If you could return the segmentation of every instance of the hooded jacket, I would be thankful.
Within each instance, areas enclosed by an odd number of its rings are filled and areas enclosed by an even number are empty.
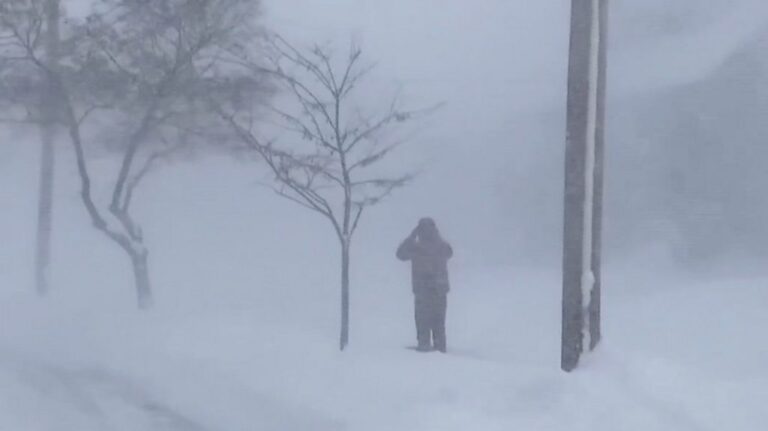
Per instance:
[[[414,293],[431,292],[447,293],[450,289],[447,265],[448,260],[452,257],[453,251],[450,245],[439,236],[426,240],[410,236],[400,245],[397,251],[397,258],[403,261],[411,261],[412,267],[412,287]]]

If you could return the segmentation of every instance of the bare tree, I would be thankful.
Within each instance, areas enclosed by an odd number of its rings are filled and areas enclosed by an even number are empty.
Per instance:
[[[163,2],[138,2],[126,0],[106,0],[102,11],[90,15],[88,26],[89,35],[96,48],[96,55],[104,60],[113,74],[130,80],[129,97],[124,97],[113,107],[124,127],[115,145],[121,160],[107,210],[118,223],[118,231],[103,222],[105,213],[90,202],[86,204],[94,224],[122,247],[130,256],[134,272],[139,305],[143,307],[149,305],[151,298],[147,248],[144,243],[142,229],[131,214],[130,209],[137,187],[157,162],[190,143],[184,130],[188,124],[198,121],[203,113],[200,108],[205,92],[210,89],[205,82],[219,73],[219,60],[231,43],[235,43],[243,30],[250,28],[259,2],[243,0],[218,0],[214,1],[178,0]],[[83,184],[88,182],[86,169],[80,168]]]
[[[138,303],[141,308],[150,306],[152,301],[147,249],[141,227],[131,213],[131,205],[138,187],[154,167],[180,149],[187,148],[192,141],[186,131],[187,125],[206,119],[202,103],[206,92],[216,88],[207,84],[221,73],[219,58],[251,28],[259,2],[244,0],[172,0],[165,2],[139,2],[128,0],[103,0],[83,25],[72,28],[73,36],[66,45],[73,55],[58,65],[47,64],[38,52],[40,26],[32,19],[20,26],[19,20],[8,20],[9,40],[19,54],[9,58],[43,71],[54,84],[52,91],[61,103],[56,116],[66,128],[74,148],[81,187],[81,199],[94,227],[116,243],[130,258],[134,274]],[[102,147],[112,150],[119,158],[118,168],[106,203],[99,202],[93,191],[95,179],[89,165],[83,129],[88,124]],[[105,134],[104,122],[110,124]]]
[[[340,349],[344,350],[349,340],[350,272],[352,239],[366,210],[379,203],[394,191],[408,184],[413,178],[413,174],[379,175],[373,169],[397,148],[401,142],[387,135],[394,127],[428,111],[403,111],[396,96],[379,114],[367,115],[361,112],[350,97],[372,69],[362,63],[362,50],[354,45],[340,66],[328,49],[317,46],[305,52],[294,47],[283,38],[276,36],[270,39],[270,67],[264,68],[242,58],[240,63],[256,74],[267,70],[280,81],[295,103],[293,109],[271,108],[279,126],[293,135],[291,140],[266,142],[258,136],[256,128],[257,120],[249,109],[221,111],[223,117],[246,146],[260,155],[274,176],[272,187],[278,195],[322,216],[330,223],[339,241],[341,256],[341,316]]]
[[[50,247],[53,213],[53,200],[55,157],[54,141],[56,128],[55,110],[56,102],[53,96],[52,83],[47,74],[42,70],[32,70],[28,67],[20,66],[17,60],[30,55],[18,40],[26,40],[25,44],[50,69],[58,62],[60,9],[58,0],[9,0],[0,5],[0,61],[3,68],[0,78],[0,97],[6,110],[21,109],[29,114],[23,117],[16,117],[17,122],[36,123],[40,126],[41,148],[39,194],[34,273],[36,290],[42,295],[46,294],[49,288]],[[27,74],[22,82],[19,78]]]

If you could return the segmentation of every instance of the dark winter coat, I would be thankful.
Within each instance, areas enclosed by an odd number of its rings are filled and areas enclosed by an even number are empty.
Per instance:
[[[447,265],[448,260],[452,257],[453,251],[450,245],[439,237],[429,241],[420,240],[409,236],[399,247],[397,251],[397,258],[403,261],[412,261],[412,286],[414,293],[433,291],[447,293],[450,289]]]

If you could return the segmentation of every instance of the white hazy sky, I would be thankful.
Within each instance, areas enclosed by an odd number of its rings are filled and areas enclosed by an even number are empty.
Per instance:
[[[482,130],[504,130],[498,126],[516,112],[559,107],[564,100],[565,73],[567,62],[569,0],[263,0],[265,5],[265,25],[300,43],[334,43],[344,46],[350,39],[362,43],[369,58],[377,61],[382,82],[401,86],[412,100],[429,102],[444,101],[449,103],[447,117]],[[689,82],[707,74],[724,61],[733,50],[768,26],[768,2],[761,0],[611,0],[609,94],[615,97]],[[92,0],[61,0],[73,15],[83,16]]]
[[[496,241],[494,229],[485,229],[476,225],[503,226],[505,215],[486,217],[497,209],[488,206],[498,200],[491,188],[500,183],[526,182],[530,167],[543,152],[541,146],[560,146],[564,140],[564,118],[570,0],[265,0],[266,24],[298,43],[334,42],[343,47],[350,37],[362,43],[368,56],[380,64],[378,80],[400,82],[413,103],[448,102],[419,144],[431,146],[436,162],[429,165],[428,175],[410,192],[414,206],[426,203],[468,241],[477,241],[479,250]],[[768,27],[768,3],[764,0],[610,0],[608,95],[616,100],[683,84],[706,77],[746,42]],[[541,126],[531,127],[529,114],[543,110],[562,114],[562,122],[543,125],[558,132],[542,138]],[[557,170],[535,173],[553,178],[559,192],[561,170],[556,162]],[[367,96],[374,100],[382,95],[378,87]],[[476,209],[456,214],[457,201],[459,207]]]
[[[570,0],[265,0],[264,25],[300,45],[329,43],[343,50],[352,39],[364,46],[366,57],[378,64],[373,86],[361,91],[362,103],[387,99],[397,85],[402,87],[406,103],[411,107],[448,102],[406,154],[426,166],[424,175],[367,222],[369,226],[391,226],[392,232],[381,232],[382,237],[397,237],[403,225],[425,214],[435,215],[458,243],[484,251],[497,244],[499,248],[509,247],[510,240],[500,240],[499,229],[508,229],[510,215],[498,207],[499,195],[510,191],[494,189],[501,184],[526,183],[530,165],[535,165],[544,145],[558,149],[564,140],[564,113]],[[628,97],[701,79],[725,61],[732,52],[768,27],[768,1],[758,0],[610,0],[609,97]],[[543,125],[557,130],[547,137],[541,136],[541,125],[529,128],[530,114],[544,110],[562,114],[562,122]],[[559,162],[537,175],[553,178],[552,190],[540,193],[542,199],[559,201],[561,168]],[[63,0],[69,10],[82,16],[91,0]],[[507,231],[502,237],[512,239],[516,233]]]
[[[266,0],[267,20],[275,30],[301,40],[338,41],[354,38],[363,42],[371,54],[399,79],[431,96],[436,95],[470,104],[466,110],[473,112],[482,105],[490,108],[525,109],[561,101],[566,61],[569,0],[529,1],[525,0]],[[768,7],[764,0],[612,0],[610,4],[611,90],[615,95],[684,83],[702,76],[724,61],[728,54],[768,25]]]

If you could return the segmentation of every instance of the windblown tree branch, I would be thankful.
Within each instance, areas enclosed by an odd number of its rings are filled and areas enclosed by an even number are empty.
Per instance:
[[[159,161],[171,158],[176,152],[189,147],[194,141],[184,131],[188,124],[203,121],[202,101],[207,91],[212,91],[207,82],[220,75],[219,59],[244,33],[253,29],[259,2],[243,0],[215,0],[202,2],[195,0],[173,0],[165,2],[138,2],[127,0],[106,0],[88,19],[85,29],[91,49],[89,55],[100,60],[108,75],[116,78],[126,91],[112,106],[110,113],[123,127],[113,145],[121,159],[106,211],[118,224],[124,237],[118,242],[128,253],[133,263],[140,306],[147,306],[151,301],[147,257],[142,230],[130,211],[138,186]],[[167,135],[174,135],[176,144],[168,145]]]
[[[10,0],[0,3],[0,105],[3,109],[2,122],[21,124],[41,124],[44,120],[40,112],[39,99],[41,95],[41,88],[45,87],[47,65],[45,64],[43,44],[45,11],[43,2],[31,0]]]
[[[62,51],[69,54],[55,67],[50,66],[40,57],[40,27],[37,10],[29,7],[40,2],[33,0],[8,0],[13,4],[30,6],[13,15],[4,13],[9,9],[4,2],[0,18],[2,62],[10,61],[45,74],[53,85],[51,91],[60,102],[55,117],[66,129],[74,148],[81,185],[81,198],[93,226],[121,247],[131,258],[139,306],[146,307],[152,303],[147,253],[141,227],[130,212],[138,186],[158,163],[197,142],[186,130],[214,119],[206,111],[206,93],[226,89],[219,76],[227,72],[220,64],[220,58],[253,31],[259,2],[248,0],[172,0],[161,2],[138,2],[130,0],[101,0],[83,24],[72,21],[69,40],[62,42]],[[109,188],[109,198],[105,204],[93,194],[95,178],[88,163],[89,157],[83,131],[86,126],[99,145],[119,156],[118,168]],[[33,109],[27,114],[13,116],[23,121],[30,121],[38,115]],[[23,73],[15,73],[16,83],[24,84]],[[27,94],[19,92],[13,96],[23,100]],[[111,125],[105,134],[103,123]],[[213,87],[210,82],[218,82],[220,87]],[[170,135],[174,144],[167,144]]]
[[[343,61],[338,61],[328,49],[317,46],[305,51],[296,48],[279,35],[269,38],[268,67],[240,56],[234,61],[254,74],[267,72],[279,82],[293,103],[290,107],[272,106],[272,120],[291,138],[266,142],[260,138],[250,109],[218,107],[221,116],[245,145],[261,156],[274,178],[272,188],[279,195],[323,216],[333,227],[341,247],[341,322],[340,349],[345,349],[349,339],[349,275],[351,242],[364,213],[413,180],[413,173],[408,172],[392,175],[378,175],[375,170],[402,142],[391,137],[391,133],[404,123],[429,114],[433,109],[414,111],[401,109],[397,96],[376,115],[365,116],[355,112],[356,106],[352,96],[373,68],[362,62],[362,49],[353,45]]]

